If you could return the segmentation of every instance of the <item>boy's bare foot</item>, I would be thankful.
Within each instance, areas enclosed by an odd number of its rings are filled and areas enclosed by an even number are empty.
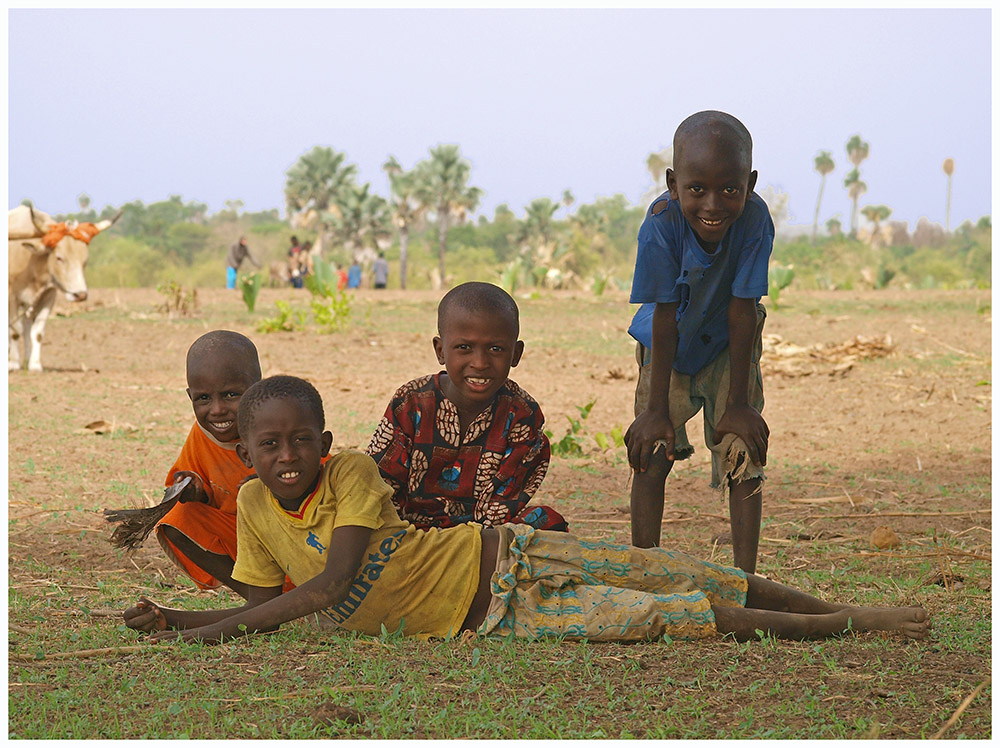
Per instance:
[[[907,638],[918,640],[924,639],[931,627],[930,615],[920,606],[910,606],[894,608],[852,608],[847,611],[851,620],[851,627],[857,631],[897,631],[901,633]]]

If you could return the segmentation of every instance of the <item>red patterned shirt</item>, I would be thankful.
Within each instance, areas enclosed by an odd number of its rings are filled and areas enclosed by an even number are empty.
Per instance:
[[[546,506],[527,506],[546,473],[550,457],[549,442],[542,429],[544,418],[538,403],[509,378],[499,391],[490,407],[475,417],[462,438],[457,408],[440,389],[441,372],[408,382],[396,391],[367,449],[393,492],[392,500],[401,517],[421,528],[447,527],[471,521],[490,527],[508,522],[529,524],[540,529],[565,531],[568,525],[560,514]]]

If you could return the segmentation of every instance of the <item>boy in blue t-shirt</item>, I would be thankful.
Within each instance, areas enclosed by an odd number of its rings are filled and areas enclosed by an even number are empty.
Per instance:
[[[767,293],[767,267],[775,231],[765,202],[753,192],[758,173],[752,170],[752,139],[738,119],[718,111],[705,111],[693,115],[680,124],[673,139],[673,168],[666,171],[668,191],[652,203],[638,234],[638,251],[630,303],[642,303],[628,332],[637,340],[637,359],[640,367],[635,406],[636,418],[625,435],[630,464],[636,472],[631,493],[632,544],[643,548],[659,544],[665,481],[675,460],[688,458],[693,451],[683,425],[703,408],[706,445],[712,450],[713,486],[728,490],[735,565],[750,573],[755,571],[761,514],[761,489],[769,432],[761,413],[764,404],[759,363],[765,309],[758,300]]]

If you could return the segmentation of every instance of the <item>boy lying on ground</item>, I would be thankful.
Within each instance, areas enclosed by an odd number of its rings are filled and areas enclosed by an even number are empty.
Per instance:
[[[130,628],[153,633],[151,638],[214,642],[275,629],[281,624],[316,612],[341,628],[376,635],[385,627],[408,635],[450,637],[464,631],[531,638],[553,635],[576,639],[628,641],[660,638],[706,638],[729,634],[738,640],[756,639],[759,631],[790,639],[828,637],[851,631],[894,631],[913,639],[924,639],[931,623],[923,607],[875,608],[833,604],[749,573],[698,560],[680,552],[583,541],[567,534],[508,524],[490,529],[471,522],[446,529],[421,530],[399,518],[372,459],[358,452],[341,452],[321,464],[332,443],[319,394],[307,381],[280,375],[263,380],[246,390],[239,407],[240,458],[260,476],[240,489],[238,519],[239,555],[232,575],[248,587],[247,602],[239,608],[210,611],[187,611],[162,608],[144,597],[123,615]],[[282,595],[282,582],[287,572],[297,587]]]

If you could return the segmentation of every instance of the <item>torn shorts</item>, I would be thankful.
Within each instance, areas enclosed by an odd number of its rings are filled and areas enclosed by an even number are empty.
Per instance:
[[[711,486],[727,494],[730,480],[734,482],[764,478],[764,468],[751,462],[745,441],[733,434],[727,432],[716,445],[714,428],[725,413],[730,381],[729,347],[694,375],[681,374],[674,369],[671,373],[668,406],[675,437],[674,453],[677,460],[688,459],[694,450],[687,437],[685,424],[699,412],[703,411],[705,443],[712,453],[712,475]],[[757,323],[751,350],[751,361],[748,385],[748,404],[759,412],[763,411],[764,401],[760,363],[762,347],[762,332],[766,316],[766,308],[757,302]],[[636,355],[639,373],[635,396],[635,416],[645,411],[649,399],[651,368],[651,351],[637,342]],[[659,441],[653,449],[665,448],[665,442]]]

